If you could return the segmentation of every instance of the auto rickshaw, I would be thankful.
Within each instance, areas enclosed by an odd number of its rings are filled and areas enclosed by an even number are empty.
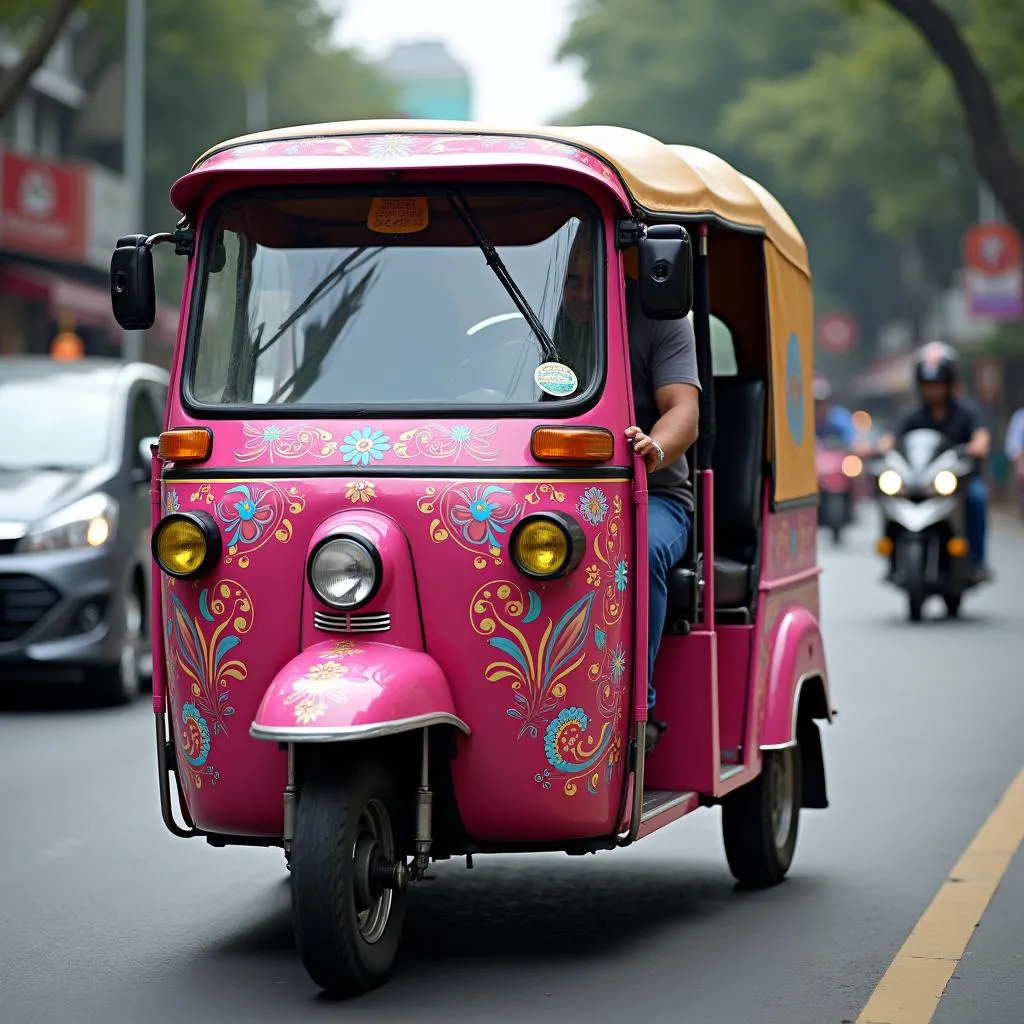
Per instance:
[[[625,847],[703,806],[720,805],[730,871],[746,885],[777,884],[791,867],[801,809],[828,806],[818,721],[833,718],[819,617],[812,381],[812,305],[807,253],[796,227],[773,196],[714,155],[615,127],[499,129],[465,122],[383,121],[293,127],[230,140],[203,155],[170,191],[181,218],[173,232],[120,238],[110,264],[113,310],[125,329],[148,328],[154,312],[153,246],[167,242],[188,262],[166,420],[152,448],[154,704],[161,815],[171,833],[216,845],[281,846],[289,866],[296,945],[314,983],[336,994],[359,994],[381,983],[394,966],[409,891],[438,860],[484,853],[562,851],[576,855]],[[630,278],[648,318],[693,317],[702,385],[700,440],[690,453],[697,506],[691,548],[670,576],[669,613],[655,671],[665,738],[645,757],[647,612],[646,471],[624,435],[633,413],[624,296]],[[580,337],[585,373],[562,362],[569,333],[561,319],[567,258],[577,230],[593,233],[594,318]],[[711,322],[732,348],[712,365]]]

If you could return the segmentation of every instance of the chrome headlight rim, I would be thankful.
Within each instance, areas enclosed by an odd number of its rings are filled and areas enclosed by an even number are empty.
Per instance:
[[[336,611],[348,613],[366,606],[377,596],[383,583],[383,562],[377,549],[368,539],[357,533],[344,531],[332,533],[318,541],[310,553],[306,567],[306,577],[309,587],[316,599]],[[352,543],[361,549],[370,557],[374,570],[374,581],[366,596],[362,599],[351,604],[340,604],[327,598],[316,585],[313,576],[313,568],[322,550],[329,545],[340,541]]]
[[[162,517],[151,532],[150,547],[153,562],[160,571],[170,578],[182,580],[193,580],[207,574],[220,560],[223,550],[223,539],[219,525],[212,515],[202,510],[169,513]],[[176,521],[187,521],[198,527],[204,537],[206,550],[203,560],[195,570],[187,573],[175,572],[164,566],[158,555],[158,540],[169,524]]]
[[[575,570],[582,560],[586,549],[586,538],[582,527],[570,514],[557,510],[544,510],[528,514],[515,525],[509,536],[508,546],[509,558],[518,571],[528,578],[539,581],[553,580],[565,577]],[[545,574],[537,573],[522,564],[516,556],[516,551],[518,540],[522,533],[529,525],[539,521],[545,521],[556,525],[566,538],[568,552],[566,560],[558,570]]]

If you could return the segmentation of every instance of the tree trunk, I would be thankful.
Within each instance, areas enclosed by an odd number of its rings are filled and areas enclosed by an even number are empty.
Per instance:
[[[1024,161],[1013,150],[1006,133],[991,83],[972,53],[953,18],[937,0],[884,0],[888,5],[916,27],[937,57],[951,73],[963,108],[977,170],[989,186],[1016,230],[1024,236]]]
[[[63,29],[67,20],[77,5],[78,0],[52,0],[37,37],[32,46],[23,53],[18,63],[0,84],[0,121],[10,112],[33,75],[40,67]]]

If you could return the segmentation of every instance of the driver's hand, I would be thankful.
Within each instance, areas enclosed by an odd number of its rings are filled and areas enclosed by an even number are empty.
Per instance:
[[[652,442],[650,436],[646,434],[637,426],[629,426],[624,433],[633,445],[635,451],[643,457],[648,472],[654,471],[659,462],[659,452]]]

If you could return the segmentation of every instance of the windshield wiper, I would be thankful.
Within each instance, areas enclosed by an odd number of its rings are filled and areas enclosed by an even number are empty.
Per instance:
[[[446,198],[466,227],[485,256],[486,261],[528,323],[540,342],[549,361],[562,362],[554,342],[520,290],[501,259],[499,254],[469,210],[460,194],[455,192],[446,192]]]

